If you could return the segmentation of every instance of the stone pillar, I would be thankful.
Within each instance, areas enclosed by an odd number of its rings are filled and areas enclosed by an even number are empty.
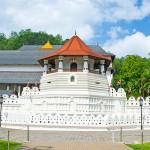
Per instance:
[[[44,60],[44,72],[47,73],[48,69],[48,60]]]
[[[21,86],[19,84],[18,89],[18,96],[22,95],[21,94]]]
[[[58,66],[58,70],[59,72],[63,72],[63,56],[59,56],[59,60],[58,64],[59,62]]]
[[[88,56],[83,56],[83,72],[88,72]]]
[[[10,89],[10,85],[6,85],[8,86],[6,87],[8,92]]]
[[[100,69],[101,74],[104,74],[105,69],[104,68],[105,60],[100,60],[100,66],[101,64]]]

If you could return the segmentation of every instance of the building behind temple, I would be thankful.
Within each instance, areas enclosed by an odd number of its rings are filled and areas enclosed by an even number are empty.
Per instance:
[[[18,92],[18,95],[20,95],[22,91],[24,86],[25,86],[29,83],[31,87],[35,85],[36,83],[39,85],[41,74],[42,76],[43,70],[43,69],[37,60],[40,57],[51,53],[58,50],[62,45],[52,45],[48,42],[44,45],[25,45],[20,48],[17,50],[0,50],[0,94],[12,94],[14,89]],[[93,51],[97,53],[105,56],[109,56],[112,60],[113,61],[115,57],[116,56],[112,54],[104,51],[99,45],[88,45]],[[108,68],[112,71],[114,70],[110,68]],[[94,66],[97,67],[99,66]]]

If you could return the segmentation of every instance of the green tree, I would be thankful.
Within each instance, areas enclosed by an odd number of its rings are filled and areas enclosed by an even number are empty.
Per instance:
[[[126,91],[128,95],[128,96],[132,95],[136,97],[139,96],[139,90],[140,90],[142,95],[145,96],[147,96],[148,95],[147,90],[150,85],[150,60],[145,58],[140,58],[142,57],[134,55],[132,56],[128,56],[123,59],[124,58],[118,59],[115,60],[113,65],[116,71],[114,75],[114,80],[113,84],[115,88],[119,88],[116,84],[117,80],[120,80],[121,78],[121,87],[123,87]],[[130,91],[130,89],[132,89],[132,93],[128,91]],[[123,60],[123,61],[120,60],[124,59]]]
[[[5,34],[4,33],[0,33],[0,42],[5,40],[6,38]]]
[[[67,41],[65,39],[63,42],[62,36],[59,34],[58,34],[55,36],[54,37],[51,33],[50,35],[45,32],[41,31],[37,32],[32,32],[32,30],[30,29],[24,29],[26,30],[21,30],[19,33],[12,31],[8,39],[4,36],[6,35],[2,33],[0,35],[0,49],[6,50],[8,49],[12,50],[10,49],[17,49],[24,45],[42,45],[44,44],[49,40],[52,45],[58,45],[65,44],[63,43]]]
[[[119,87],[117,84],[117,81],[120,80],[121,80],[121,70],[123,63],[124,65],[125,59],[124,57],[120,58],[116,58],[113,63],[113,68],[116,70],[114,72],[113,85],[117,90]]]

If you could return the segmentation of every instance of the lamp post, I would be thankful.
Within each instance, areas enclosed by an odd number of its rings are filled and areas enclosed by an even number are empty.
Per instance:
[[[142,117],[142,112],[143,100],[141,96],[140,97],[139,102],[141,109],[141,130],[143,130]]]
[[[141,129],[142,134],[141,137],[142,135],[141,139],[142,149],[143,150],[143,119],[142,121],[143,118],[142,113],[143,99],[140,95],[139,103],[141,108]]]
[[[1,94],[0,99],[0,128],[1,126],[1,116],[2,108],[3,100],[3,96]]]

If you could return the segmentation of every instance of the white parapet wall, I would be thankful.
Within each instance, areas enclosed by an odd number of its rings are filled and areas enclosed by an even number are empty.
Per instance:
[[[59,96],[43,97],[40,93],[39,89],[36,86],[31,89],[28,87],[24,87],[22,94],[18,99],[16,95],[7,96],[9,95],[3,95],[4,99],[3,103],[2,116],[2,125],[13,125],[17,124],[24,125],[50,126],[75,127],[98,127],[121,126],[131,126],[133,125],[138,126],[141,124],[140,107],[137,99],[131,96],[127,102],[126,99],[126,95],[125,90],[121,88],[117,91],[113,88],[110,89],[110,96],[90,98],[91,97],[63,97]],[[150,126],[150,97],[148,97],[144,100],[143,107],[143,124],[146,126]]]
[[[139,96],[136,100],[132,95],[128,100],[127,102],[126,100],[126,106],[125,106],[127,114],[128,113],[135,113],[135,114],[140,112],[139,100],[140,98]],[[145,100],[142,96],[143,102],[142,110],[144,114],[149,114],[150,116],[150,96],[146,97]]]
[[[117,92],[115,89],[116,88],[110,88],[110,96],[117,97],[126,97],[126,93],[123,88],[119,88]]]

